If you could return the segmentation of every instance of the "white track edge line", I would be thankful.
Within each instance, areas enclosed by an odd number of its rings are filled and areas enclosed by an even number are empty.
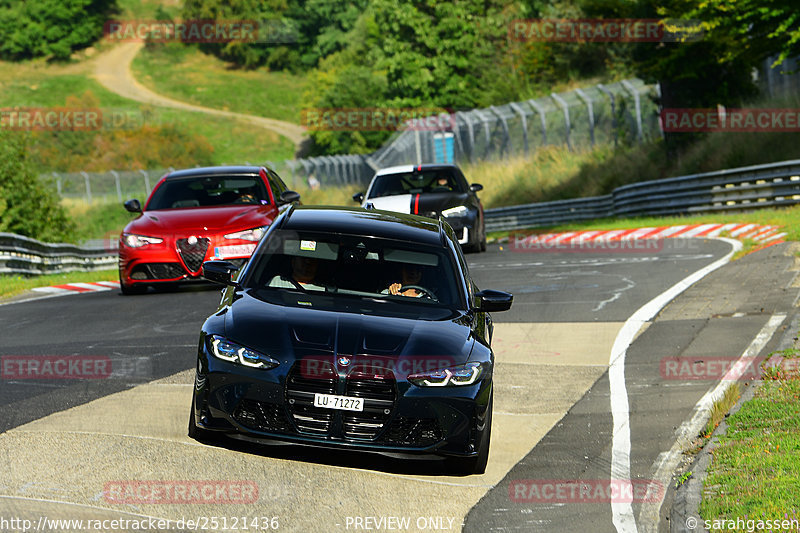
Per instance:
[[[609,381],[613,431],[612,440],[610,479],[630,483],[630,417],[625,375],[625,361],[626,353],[636,334],[646,322],[652,318],[669,302],[696,282],[715,270],[728,263],[734,254],[742,248],[742,243],[736,240],[727,238],[716,238],[731,245],[731,251],[720,259],[691,274],[645,304],[626,320],[616,338],[609,358]],[[637,533],[638,531],[631,502],[617,502],[611,501],[612,521],[618,533]]]
[[[709,409],[718,398],[723,395],[726,389],[738,380],[722,379],[715,385],[711,387],[695,405],[690,419],[683,422],[675,433],[676,440],[670,450],[659,455],[659,459],[651,466],[658,465],[652,481],[660,482],[665,488],[670,481],[672,473],[678,465],[681,456],[684,450],[694,436],[698,435],[709,417]],[[756,357],[772,337],[777,329],[783,322],[787,315],[782,313],[777,313],[772,315],[737,361],[730,368],[735,368],[744,360]],[[661,507],[663,503],[663,499],[656,502],[647,502],[642,505],[639,516],[641,522],[647,520],[645,531],[657,532]]]

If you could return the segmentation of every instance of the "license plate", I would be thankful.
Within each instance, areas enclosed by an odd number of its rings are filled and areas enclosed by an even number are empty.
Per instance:
[[[244,244],[242,245],[232,245],[215,247],[215,257],[222,259],[236,257],[251,256],[256,247],[256,244]]]
[[[359,398],[326,394],[315,393],[314,402],[314,407],[352,411],[363,411],[363,399]]]

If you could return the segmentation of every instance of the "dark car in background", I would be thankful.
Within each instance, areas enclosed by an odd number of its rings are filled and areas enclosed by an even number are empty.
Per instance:
[[[483,473],[488,459],[491,424],[494,356],[491,347],[493,328],[490,312],[509,309],[513,295],[493,290],[479,291],[471,278],[454,230],[441,220],[359,208],[292,207],[276,220],[243,270],[233,279],[237,266],[227,261],[206,261],[204,268],[206,278],[227,285],[219,309],[202,325],[188,435],[205,442],[222,436],[376,452],[404,456],[432,455],[444,457],[458,473]]]
[[[461,170],[456,165],[440,164],[426,164],[390,167],[379,170],[372,179],[366,193],[356,193],[352,198],[363,206],[371,206],[377,209],[420,215],[435,218],[443,216],[455,231],[458,241],[466,251],[480,252],[486,250],[486,240],[483,207],[476,193],[484,188],[479,184],[468,184]]]
[[[119,277],[122,294],[144,293],[149,286],[162,287],[189,280],[201,280],[202,262],[212,259],[224,259],[240,267],[247,261],[265,231],[279,213],[292,203],[299,201],[299,195],[289,189],[275,172],[264,167],[245,166],[198,168],[173,171],[161,178],[152,191],[143,208],[137,198],[125,202],[126,210],[140,214],[123,229],[119,242]]]

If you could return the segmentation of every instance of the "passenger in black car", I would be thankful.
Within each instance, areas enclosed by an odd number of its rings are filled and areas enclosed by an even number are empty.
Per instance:
[[[269,284],[270,287],[287,288],[299,288],[303,290],[325,290],[325,286],[317,284],[315,280],[319,264],[317,258],[302,256],[292,256],[291,263],[291,273],[290,277],[280,276],[274,276]]]

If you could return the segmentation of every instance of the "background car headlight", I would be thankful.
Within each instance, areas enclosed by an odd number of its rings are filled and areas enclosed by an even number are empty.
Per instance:
[[[163,239],[159,238],[139,235],[133,234],[124,234],[122,238],[124,244],[129,247],[133,248],[137,248],[151,244],[158,244],[163,242]]]
[[[258,242],[264,234],[268,227],[269,226],[264,226],[241,231],[224,235],[225,239],[241,239],[256,242]]]
[[[278,361],[266,355],[255,351],[232,342],[220,336],[212,335],[209,341],[209,347],[212,354],[219,359],[226,361],[240,364],[246,367],[264,369],[272,369],[279,365]]]
[[[446,209],[442,211],[442,215],[446,217],[463,216],[468,215],[468,208],[465,206],[458,206],[452,208]]]
[[[427,387],[462,386],[471,385],[478,381],[484,372],[484,364],[476,362],[471,362],[462,365],[434,371],[414,374],[408,376],[407,380],[416,386]]]

